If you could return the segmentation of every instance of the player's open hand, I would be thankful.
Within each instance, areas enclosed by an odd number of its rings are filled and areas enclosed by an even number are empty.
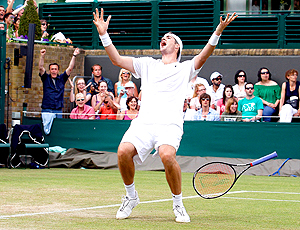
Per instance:
[[[98,32],[101,36],[105,34],[107,31],[110,19],[111,19],[111,15],[110,14],[105,22],[103,18],[104,12],[103,8],[101,8],[101,13],[99,18],[99,12],[97,8],[96,7],[96,12],[97,13],[93,12],[94,19],[93,22],[97,28]]]
[[[239,16],[237,15],[235,11],[231,16],[230,16],[229,12],[224,20],[223,20],[221,15],[220,17],[220,22],[216,29],[215,33],[219,36],[228,25]]]

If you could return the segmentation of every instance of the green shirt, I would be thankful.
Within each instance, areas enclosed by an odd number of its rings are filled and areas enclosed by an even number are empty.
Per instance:
[[[279,85],[270,85],[272,86],[259,85],[255,84],[254,87],[254,96],[256,96],[270,103],[275,104],[275,102],[281,98],[281,90]]]
[[[264,109],[263,104],[261,99],[257,97],[255,97],[249,100],[246,98],[243,99],[238,102],[238,111],[241,111],[243,116],[242,119],[248,118],[249,119],[256,116],[258,114],[258,110],[263,109]]]

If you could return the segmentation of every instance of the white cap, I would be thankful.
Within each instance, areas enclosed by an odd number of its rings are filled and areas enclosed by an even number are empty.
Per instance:
[[[180,38],[176,35],[172,33],[166,33],[164,36],[168,35],[173,37],[180,46],[179,57],[178,55],[177,61],[179,62],[181,58],[182,48],[183,50],[183,44]]]
[[[223,75],[221,73],[217,72],[213,72],[210,77],[210,79],[211,81],[216,78],[220,76],[223,78]]]
[[[124,87],[127,88],[135,88],[134,84],[131,80],[130,82],[126,83]]]

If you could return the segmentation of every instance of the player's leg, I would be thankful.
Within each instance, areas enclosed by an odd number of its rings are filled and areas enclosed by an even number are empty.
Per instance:
[[[176,222],[190,222],[190,218],[185,209],[182,201],[181,182],[181,169],[176,159],[176,150],[173,146],[167,145],[161,145],[159,148],[159,154],[164,165],[166,178],[173,196],[173,210],[176,218]]]
[[[135,191],[134,178],[135,170],[135,166],[133,161],[133,157],[138,154],[137,153],[136,148],[131,143],[127,142],[120,144],[118,150],[118,164],[120,172],[121,175],[125,186],[126,191],[126,195],[122,200],[122,204],[117,213],[116,218],[119,219],[123,219],[127,218],[131,214],[132,210],[139,202],[139,198],[137,192]]]

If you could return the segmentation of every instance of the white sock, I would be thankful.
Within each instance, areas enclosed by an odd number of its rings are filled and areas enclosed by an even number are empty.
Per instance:
[[[174,195],[172,192],[173,202],[173,207],[177,206],[175,205],[183,206],[182,197],[182,193],[178,194],[180,195]]]
[[[126,195],[130,198],[135,198],[136,194],[135,193],[135,186],[134,181],[132,184],[128,185],[123,184],[125,185],[126,193],[127,193]]]

